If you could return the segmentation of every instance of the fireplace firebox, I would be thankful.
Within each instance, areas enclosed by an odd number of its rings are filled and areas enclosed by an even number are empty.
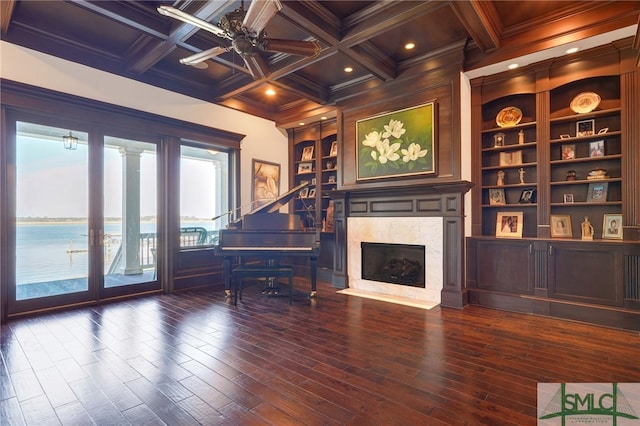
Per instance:
[[[368,280],[415,287],[425,288],[425,245],[395,244],[363,242],[361,243],[362,257],[362,278]]]

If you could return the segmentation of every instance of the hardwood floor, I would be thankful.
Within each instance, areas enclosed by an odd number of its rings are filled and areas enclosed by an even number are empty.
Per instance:
[[[472,307],[462,310],[436,308],[425,310],[339,294],[327,284],[319,283],[318,300],[312,305],[304,296],[309,284],[296,281],[297,294],[291,307],[286,298],[263,297],[256,286],[247,287],[236,309],[219,289],[145,298],[11,321],[1,327],[0,425],[105,425],[140,424],[195,425],[434,425],[441,424],[536,425],[536,386],[538,382],[640,382],[639,334],[568,322]]]

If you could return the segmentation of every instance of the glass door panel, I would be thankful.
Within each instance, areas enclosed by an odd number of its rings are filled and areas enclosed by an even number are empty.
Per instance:
[[[157,235],[157,144],[107,136],[104,139],[104,192],[103,233],[100,237],[103,247],[104,273],[104,290],[118,287],[133,286],[156,281]]]
[[[16,122],[16,170],[15,289],[15,300],[19,301],[75,293],[87,292],[89,288],[89,239],[88,190],[89,186],[88,165],[89,152],[87,143],[88,135],[84,132],[22,122]]]

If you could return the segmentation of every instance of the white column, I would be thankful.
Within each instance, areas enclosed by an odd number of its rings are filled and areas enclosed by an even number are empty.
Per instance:
[[[125,275],[143,274],[143,270],[140,263],[140,196],[141,186],[140,169],[141,149],[126,147],[120,147],[120,153],[123,159],[122,164],[123,199],[122,206],[123,227],[122,258],[124,262],[122,265],[122,270]]]

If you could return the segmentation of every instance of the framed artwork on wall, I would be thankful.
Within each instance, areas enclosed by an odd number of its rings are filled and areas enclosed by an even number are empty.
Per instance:
[[[431,174],[436,174],[436,165],[437,105],[434,101],[425,104],[375,116],[356,121],[356,128],[357,154],[357,181],[397,177],[404,177]]]
[[[259,207],[275,200],[279,196],[280,176],[280,164],[268,162],[262,160],[252,159],[252,208]]]

